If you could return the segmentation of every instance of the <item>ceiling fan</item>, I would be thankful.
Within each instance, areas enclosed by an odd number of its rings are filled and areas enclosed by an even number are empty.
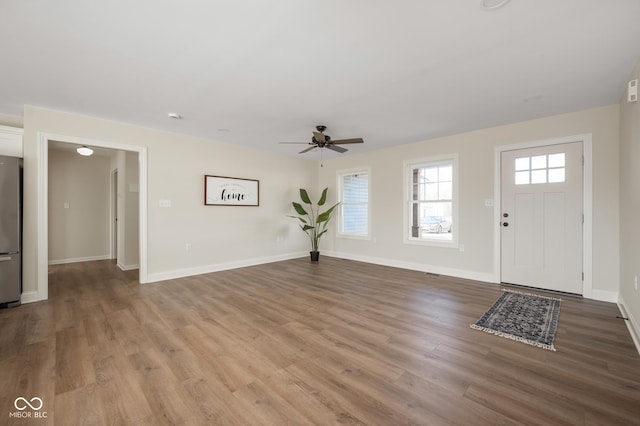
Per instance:
[[[357,138],[336,140],[332,140],[330,136],[325,134],[326,126],[322,125],[318,125],[313,133],[313,135],[310,142],[280,142],[283,144],[307,144],[311,146],[299,152],[300,154],[308,152],[316,148],[326,148],[341,153],[347,152],[349,150],[337,145],[358,143],[362,143],[365,141],[361,138]]]

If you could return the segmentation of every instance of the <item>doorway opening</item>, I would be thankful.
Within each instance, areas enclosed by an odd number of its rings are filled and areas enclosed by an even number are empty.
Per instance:
[[[49,151],[49,143],[61,143],[90,146],[96,148],[102,148],[132,153],[136,157],[137,169],[137,183],[132,186],[134,195],[138,201],[138,208],[136,213],[138,228],[135,232],[137,236],[136,240],[139,246],[137,249],[139,262],[139,282],[144,284],[147,280],[147,237],[146,233],[147,211],[146,193],[147,189],[146,173],[147,167],[147,147],[102,141],[63,135],[57,135],[45,133],[38,133],[37,154],[38,173],[37,234],[38,241],[37,252],[37,300],[44,300],[48,299],[49,227],[48,195]],[[122,245],[122,234],[115,243]],[[119,175],[119,185],[122,185],[122,177]],[[106,255],[110,256],[113,252],[113,248]],[[118,254],[122,251],[116,249]]]

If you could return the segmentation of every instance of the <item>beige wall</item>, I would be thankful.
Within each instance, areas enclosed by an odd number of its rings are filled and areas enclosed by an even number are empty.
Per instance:
[[[23,119],[22,117],[4,114],[0,114],[0,125],[3,125],[12,127],[23,128]]]
[[[24,120],[25,135],[24,139],[25,173],[24,291],[29,292],[37,291],[38,205],[37,158],[38,132],[70,136],[147,147],[148,212],[147,216],[148,248],[148,271],[150,280],[162,279],[226,267],[295,256],[307,251],[307,242],[304,235],[286,215],[291,213],[290,203],[300,186],[311,187],[317,180],[316,162],[225,144],[118,123],[26,106]],[[208,207],[203,205],[204,174],[260,179],[260,207]],[[170,199],[173,207],[161,208],[157,202],[161,199]],[[185,251],[185,243],[191,243],[191,251]]]
[[[110,192],[109,171],[110,159],[106,156],[95,155],[88,157],[83,157],[74,152],[49,149],[49,177],[48,194],[49,198],[48,215],[49,230],[48,247],[50,263],[62,263],[86,260],[109,258],[109,196]],[[69,208],[64,208],[66,202]]]
[[[337,254],[373,261],[382,261],[400,266],[422,266],[424,270],[490,281],[494,274],[494,208],[484,207],[484,199],[494,199],[494,147],[591,133],[593,144],[593,289],[603,298],[617,297],[619,269],[619,190],[618,173],[619,151],[619,105],[605,107],[565,114],[492,128],[325,161],[320,171],[319,187],[328,186],[335,197],[336,171],[359,167],[371,167],[372,240],[354,240],[330,236],[323,242],[325,248]],[[403,161],[451,153],[459,153],[459,242],[464,245],[464,253],[456,249],[403,244]]]
[[[625,95],[621,102],[621,141],[620,164],[620,187],[621,193],[620,224],[621,234],[620,301],[625,308],[627,314],[634,325],[638,347],[640,351],[640,290],[636,289],[634,282],[636,278],[640,281],[640,102],[628,103]],[[640,60],[629,79],[640,79]]]
[[[7,126],[0,124],[0,155],[23,158],[23,129],[17,127]]]
[[[25,109],[25,289],[34,289],[36,281],[37,223],[37,169],[36,152],[38,131],[148,147],[148,270],[152,280],[216,269],[216,265],[231,266],[253,260],[268,260],[309,251],[305,237],[286,216],[290,211],[290,201],[297,196],[297,187],[330,187],[335,198],[336,171],[364,166],[371,167],[373,240],[365,241],[336,238],[332,233],[323,240],[321,250],[374,260],[385,259],[389,262],[436,266],[440,272],[480,278],[493,277],[493,209],[484,207],[484,199],[494,198],[494,148],[498,146],[591,133],[593,142],[593,290],[617,295],[620,270],[619,241],[620,205],[618,172],[619,158],[620,105],[615,105],[493,128],[371,152],[326,160],[322,169],[315,162],[106,121],[30,107]],[[459,154],[460,178],[460,243],[465,244],[465,251],[403,244],[402,161],[455,152]],[[260,179],[261,207],[203,207],[203,174],[210,174]],[[162,208],[158,206],[159,199],[171,199],[172,208]],[[187,243],[191,244],[191,251],[184,250]]]

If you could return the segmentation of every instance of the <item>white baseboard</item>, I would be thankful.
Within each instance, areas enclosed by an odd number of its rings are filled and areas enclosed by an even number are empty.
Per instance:
[[[130,270],[139,269],[139,265],[138,264],[128,265],[122,265],[118,263],[117,265],[122,271],[126,271]]]
[[[50,265],[65,264],[83,262],[93,261],[100,260],[106,260],[111,259],[111,255],[105,254],[107,255],[93,256],[89,257],[73,258],[65,259],[49,260],[48,263]]]
[[[625,322],[628,328],[637,350],[640,355],[640,324],[636,318],[632,315],[625,302],[621,295],[618,302],[618,306],[621,312],[624,317],[629,318]]]
[[[618,303],[619,297],[619,293],[610,291],[603,290],[593,289],[590,299],[601,301],[613,303]]]
[[[419,263],[401,261],[383,258],[355,255],[350,253],[346,253],[329,251],[330,252],[323,252],[323,255],[375,264],[381,265],[444,275],[490,283],[499,283],[493,273],[484,273],[459,269]],[[593,289],[590,299],[613,303],[618,303],[619,293],[611,291]]]
[[[292,253],[280,255],[229,262],[201,266],[157,273],[149,273],[147,276],[147,283],[149,283],[184,277],[228,270],[286,260],[309,256],[308,252],[302,253]]]
[[[323,252],[323,255],[351,260],[358,261],[380,265],[406,269],[461,278],[490,283],[496,283],[494,273],[485,273],[458,269],[426,264],[400,261],[391,259],[356,255],[348,253],[330,251],[328,252]]]
[[[38,297],[38,292],[36,291],[29,291],[27,292],[23,292],[21,296],[21,304],[33,303],[41,300]]]

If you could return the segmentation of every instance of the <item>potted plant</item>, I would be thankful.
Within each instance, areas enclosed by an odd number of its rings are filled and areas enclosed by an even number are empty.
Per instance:
[[[300,227],[309,237],[311,244],[311,250],[310,255],[312,261],[319,261],[319,252],[318,247],[320,238],[326,233],[328,224],[336,207],[340,203],[337,203],[325,211],[320,213],[320,209],[326,202],[328,187],[323,190],[320,198],[315,206],[312,202],[306,190],[301,188],[300,191],[300,197],[303,203],[308,205],[307,210],[301,203],[295,202],[291,202],[298,216],[288,216],[298,219]]]

